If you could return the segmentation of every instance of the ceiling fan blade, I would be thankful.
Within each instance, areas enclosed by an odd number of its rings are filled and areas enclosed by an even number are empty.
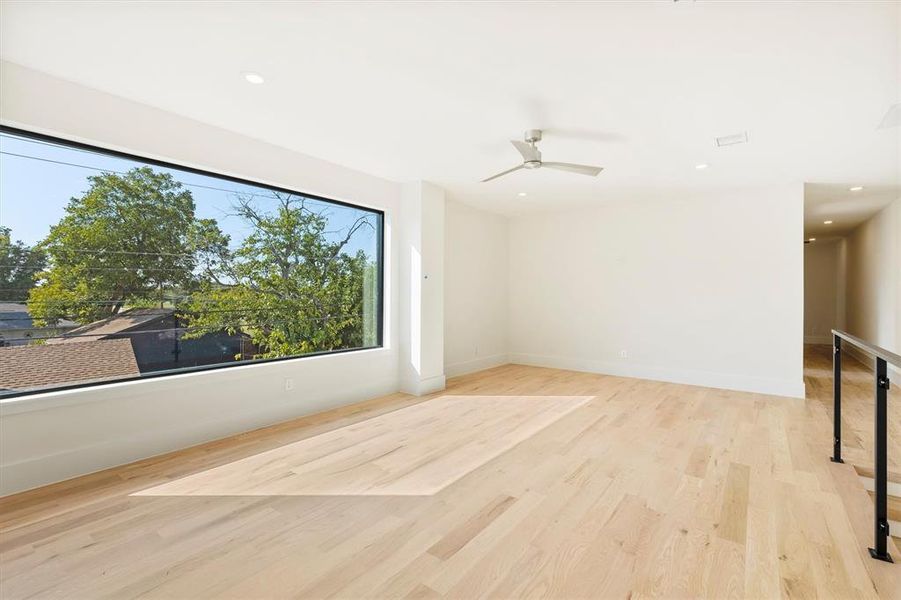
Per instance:
[[[539,150],[526,142],[517,140],[511,140],[511,142],[521,154],[525,162],[534,161],[540,161],[541,155]]]
[[[592,176],[597,176],[603,169],[603,167],[557,162],[542,162],[541,166],[559,170]]]
[[[508,174],[513,172],[524,168],[523,164],[518,166],[502,172],[494,175],[481,181],[484,183]]]

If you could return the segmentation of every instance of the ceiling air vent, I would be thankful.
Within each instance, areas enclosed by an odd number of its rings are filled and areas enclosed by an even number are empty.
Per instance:
[[[715,144],[719,147],[729,146],[748,142],[748,136],[747,132],[742,132],[740,133],[718,137],[715,138]]]

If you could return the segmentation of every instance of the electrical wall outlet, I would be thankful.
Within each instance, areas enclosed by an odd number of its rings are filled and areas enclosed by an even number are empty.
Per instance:
[[[621,350],[620,353],[620,358],[625,359],[629,358],[628,357],[628,351],[626,350]]]
[[[294,379],[292,378],[285,378],[284,383],[284,387],[285,391],[290,391],[294,389]]]

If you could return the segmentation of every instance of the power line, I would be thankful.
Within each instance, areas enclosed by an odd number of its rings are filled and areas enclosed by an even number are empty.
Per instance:
[[[147,266],[143,265],[130,265],[132,266],[110,267],[81,267],[77,270],[98,271],[136,271],[140,270],[149,271],[184,271],[184,268],[164,267],[159,267],[151,265]],[[20,272],[31,271],[35,272],[47,270],[47,267],[33,267],[21,268],[15,265],[0,264],[0,268],[6,268],[15,269]]]
[[[263,312],[280,312],[278,308],[264,307],[259,308],[212,309],[203,309],[195,311],[180,311],[176,308],[171,308],[171,315],[193,317],[202,316],[208,314],[245,314]],[[139,315],[130,315],[126,312],[119,312],[97,320],[104,321],[118,318],[127,318],[131,316],[141,316]],[[0,317],[0,321],[27,321],[42,320],[38,317],[14,317],[4,318]],[[78,315],[56,315],[52,319],[63,320],[70,320],[78,317]],[[128,310],[161,310],[156,307],[144,307],[136,306]],[[89,325],[92,323],[87,323],[79,327]],[[353,315],[342,315],[349,317]]]
[[[12,134],[0,134],[0,140],[4,137],[28,143],[41,145],[69,152],[94,155],[108,159],[127,161],[147,167],[153,167],[181,173],[192,174],[191,172],[176,166],[169,166],[153,165],[140,160],[117,157],[102,151],[83,148],[74,148],[69,145]],[[7,152],[0,153],[25,158],[50,162],[81,168],[89,169],[118,174],[126,174],[123,172],[117,171],[44,158]],[[236,190],[231,190],[198,184],[193,184],[179,181],[184,185],[186,185],[230,193],[242,193]],[[303,198],[315,202],[323,202],[318,199],[297,193],[289,193],[290,196]],[[251,192],[254,196],[266,197],[274,199],[282,199],[276,196]],[[207,179],[221,179],[212,175],[194,174]],[[338,205],[343,208],[351,208],[366,211],[366,208]],[[255,189],[266,189],[250,184],[244,184]],[[332,203],[324,202],[331,205]]]
[[[0,150],[0,155],[4,155],[54,164],[125,176],[127,172],[52,159]],[[264,188],[252,186],[250,191],[242,191],[188,182],[177,179],[175,181],[181,185],[185,186],[237,195],[248,195],[254,198],[266,198],[281,201],[285,198],[261,192]],[[337,205],[301,194],[291,193],[285,196],[292,198],[298,198],[324,206],[331,210],[337,207],[367,213],[372,213],[364,208]],[[156,167],[165,169],[168,171],[185,172],[178,169],[167,167]],[[151,165],[144,163],[142,167],[151,168]],[[109,157],[97,152],[93,152],[99,156]],[[71,149],[64,146],[52,146],[60,148]]]
[[[195,256],[195,253],[177,253],[155,252],[126,251],[122,250],[116,250],[98,249],[94,250],[88,249],[73,249],[67,248],[63,251],[66,252],[96,254],[113,254],[136,255],[164,256],[187,257],[191,257]],[[227,250],[233,251],[238,249],[227,248]]]
[[[27,155],[6,151],[0,151],[0,154],[5,155],[49,163],[72,167],[119,175],[128,175],[126,172],[80,164],[46,158]],[[268,194],[258,193],[254,191],[246,192],[187,182],[176,180],[182,185],[233,194],[248,194],[255,197],[268,198],[276,200],[282,200],[282,198]],[[290,196],[303,198],[312,201],[317,200],[296,194],[290,194]]]
[[[135,306],[126,310],[167,310],[172,311],[170,314],[181,317],[194,318],[209,314],[239,314],[261,313],[266,312],[278,314],[296,314],[296,311],[287,311],[269,307],[251,308],[217,309],[209,309],[203,308],[186,310],[173,307],[162,308],[150,306]],[[131,316],[142,316],[140,315],[131,315],[126,312],[121,312],[108,315],[92,322],[111,320],[117,318],[128,318]],[[61,315],[52,318],[65,319],[78,317],[78,315]],[[0,319],[2,321],[24,319],[20,317],[14,317],[9,319]],[[31,321],[39,318],[32,317]],[[92,323],[86,323],[84,326],[90,325]],[[210,303],[211,306],[216,303]]]
[[[85,154],[91,154],[108,158],[113,158],[105,152],[84,148],[74,148],[65,144],[56,142],[12,134],[1,134],[0,138],[5,137],[32,144],[36,144],[67,151],[84,153]]]
[[[56,339],[95,338],[103,338],[126,337],[154,333],[161,333],[197,331],[207,331],[211,333],[222,333],[227,328],[208,326],[193,326],[191,327],[173,327],[161,329],[134,331],[124,331],[112,333],[100,333],[64,334],[52,336],[5,338],[4,342],[21,341],[36,341]],[[300,323],[321,322],[337,319],[363,319],[363,314],[358,315],[338,315],[316,318],[270,321],[265,322],[236,324],[235,328],[244,328],[267,327],[286,324],[296,325]],[[227,335],[239,335],[237,333]]]
[[[41,302],[42,305],[49,306],[59,306],[69,304],[107,304],[111,305],[116,304],[126,304],[129,300],[125,298],[117,300],[116,299],[108,300],[53,300],[45,302]],[[174,296],[170,296],[167,298],[163,298],[163,301],[167,301]],[[155,302],[159,302],[159,297],[153,301]],[[189,296],[181,296],[185,298],[189,298]],[[24,302],[18,302],[18,304],[24,304]]]
[[[111,299],[89,300],[74,299],[70,300],[57,300],[43,301],[39,303],[48,306],[92,304],[129,304],[130,298],[109,298]],[[180,299],[188,299],[193,296],[190,294],[184,294],[174,295],[170,293],[166,293],[161,297],[155,297],[149,296],[142,299],[147,302],[156,303],[161,301],[168,302]],[[221,304],[221,300],[202,300],[191,304],[200,306]],[[134,290],[122,292],[126,294],[140,292],[144,292],[150,294],[158,291],[154,289],[147,289],[145,290]],[[274,291],[265,289],[252,289],[248,291],[271,295]],[[26,304],[27,300],[0,300],[2,302],[16,304]],[[118,293],[120,290],[105,290],[109,293],[113,292]],[[303,298],[292,298],[291,300],[303,300]],[[133,308],[142,308],[139,306],[133,306]],[[276,308],[267,310],[279,310]]]
[[[158,252],[134,251],[99,249],[69,248],[65,248],[63,253],[77,253],[107,255],[105,254],[116,255],[158,256],[185,257],[195,257],[206,252],[201,250],[193,253],[180,253]],[[241,247],[227,247],[222,249],[227,252],[236,252],[242,249]],[[341,255],[351,256],[342,252]],[[8,267],[10,265],[0,265]],[[328,260],[335,260],[331,258]]]
[[[152,288],[132,288],[126,289],[104,290],[92,290],[92,292],[97,293],[147,293],[151,292],[158,293],[160,288],[154,287]],[[33,287],[21,288],[0,288],[0,291],[28,291],[32,289],[41,289],[42,286],[31,286]],[[170,290],[165,293],[171,293],[178,290]]]
[[[28,327],[27,330],[30,331],[55,331],[65,327],[58,325],[56,326]],[[15,319],[0,319],[0,322],[10,321],[11,320],[17,320]],[[0,339],[4,339],[2,336],[2,329],[0,329]],[[28,337],[27,339],[36,339],[34,338]]]

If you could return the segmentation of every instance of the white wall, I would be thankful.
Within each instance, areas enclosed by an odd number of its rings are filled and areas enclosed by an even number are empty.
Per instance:
[[[399,256],[401,275],[398,288],[400,296],[400,348],[400,383],[402,391],[420,396],[445,388],[444,362],[444,269],[445,201],[443,189],[425,182],[404,184],[402,194],[402,233],[400,237]]]
[[[0,495],[97,470],[313,412],[399,390],[398,311],[398,211],[401,195],[400,185],[64,81],[4,62],[0,71],[0,117],[3,123],[307,192],[386,210],[386,347],[368,351],[251,366],[26,397],[0,403]],[[284,377],[295,378],[295,389],[284,391]]]
[[[804,343],[832,344],[831,329],[844,329],[844,282],[840,281],[843,259],[844,240],[817,241],[804,245]]]
[[[597,372],[791,396],[803,396],[803,187],[797,186],[749,189],[692,195],[671,193],[649,201],[622,196],[596,208],[513,219],[510,228],[510,349],[513,362]]]
[[[0,404],[0,495],[112,466],[297,416],[399,390],[416,356],[419,381],[406,387],[415,393],[441,388],[445,363],[455,375],[506,361],[507,356],[519,362],[791,395],[801,395],[802,283],[802,186],[643,200],[624,198],[595,209],[507,220],[444,200],[442,191],[427,184],[400,185],[6,63],[0,68],[0,119],[3,123],[386,210],[386,348],[362,352],[289,361],[25,397]],[[419,248],[421,264],[416,278],[411,250]],[[415,322],[423,344],[414,350],[411,340]],[[283,378],[293,376],[296,388],[286,393]]]
[[[901,353],[901,198],[856,228],[847,239],[847,328],[850,333],[896,353]]]
[[[505,217],[473,208],[460,202],[448,201],[446,205],[445,226],[445,324],[444,355],[446,376],[456,376],[508,363],[508,277],[509,262],[508,221]]]

